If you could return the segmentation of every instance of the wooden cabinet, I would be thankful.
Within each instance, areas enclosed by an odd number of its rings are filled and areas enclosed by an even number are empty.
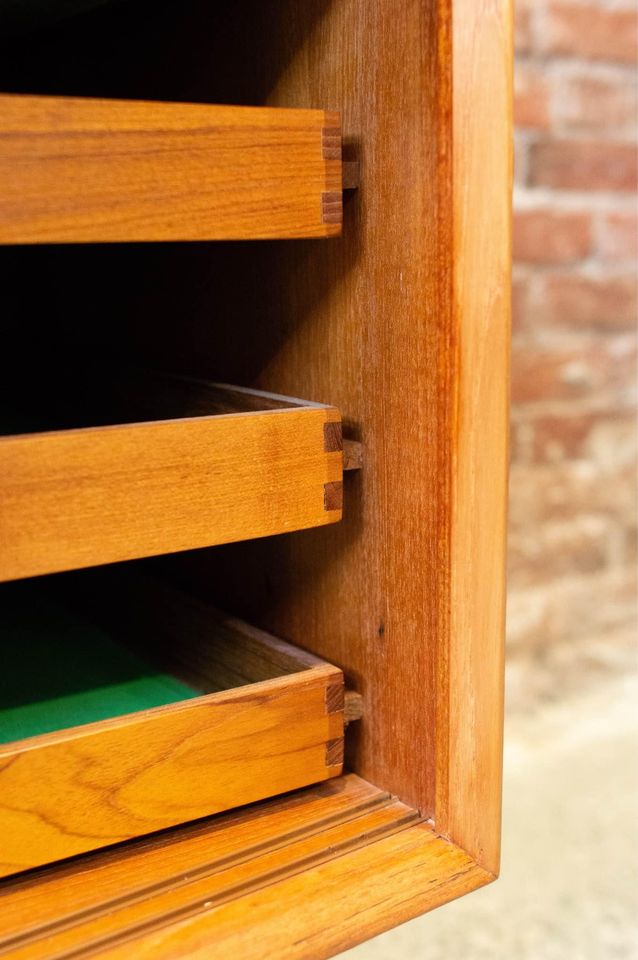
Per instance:
[[[1,361],[4,430],[0,445],[0,593],[11,616],[0,649],[21,676],[44,642],[65,650],[48,604],[87,624],[83,648],[99,679],[99,635],[162,680],[161,701],[91,717],[69,713],[56,725],[0,747],[0,863],[0,955],[17,960],[70,956],[194,958],[209,956],[323,958],[493,880],[499,869],[508,377],[511,153],[511,10],[508,0],[397,3],[393,0],[211,4],[140,1],[99,7],[15,38],[0,65],[0,249],[8,344]],[[21,680],[23,707],[37,686]]]

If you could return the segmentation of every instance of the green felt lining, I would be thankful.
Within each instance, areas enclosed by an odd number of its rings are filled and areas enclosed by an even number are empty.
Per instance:
[[[0,592],[0,744],[196,697],[202,693],[152,665],[119,643],[105,631],[79,616],[28,583],[2,585]]]

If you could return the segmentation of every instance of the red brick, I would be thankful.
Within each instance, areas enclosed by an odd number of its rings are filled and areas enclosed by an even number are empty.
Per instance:
[[[529,160],[530,165],[529,180],[533,185],[572,190],[593,190],[634,192],[638,185],[635,145],[629,143],[562,140],[546,140],[531,146]]]
[[[635,612],[630,613],[626,623],[606,628],[596,623],[585,623],[585,629],[577,635],[564,638],[554,632],[555,619],[548,615],[545,627],[532,632],[531,642],[527,643],[518,630],[521,608],[513,603],[508,614],[508,649],[506,691],[508,716],[513,725],[517,715],[528,725],[531,717],[537,718],[540,710],[547,708],[552,711],[557,703],[573,701],[594,693],[600,703],[600,690],[609,689],[609,682],[623,676],[631,676],[635,669],[635,618]],[[559,587],[529,588],[521,593],[537,604],[540,599],[536,594],[551,591],[558,604],[566,605],[566,599]],[[524,638],[530,635],[530,623],[523,612]]]
[[[635,329],[637,316],[637,290],[638,282],[634,271],[621,274],[592,276],[581,273],[559,272],[546,273],[539,281],[540,289],[534,311],[528,310],[528,322],[545,329],[595,331]]]
[[[515,70],[514,113],[514,124],[520,128],[548,129],[550,123],[549,112],[549,88],[544,74],[541,69],[524,64],[518,64]]]
[[[519,211],[514,214],[513,247],[514,260],[536,263],[566,263],[584,258],[591,252],[592,240],[591,218],[587,213],[556,212],[550,209],[539,209],[531,211]]]
[[[583,413],[585,414],[550,415],[533,417],[528,425],[533,438],[530,447],[535,461],[552,463],[567,459],[585,459],[587,451],[587,443],[593,427],[600,417],[595,413]]]
[[[617,338],[588,338],[574,342],[575,338],[546,345],[515,341],[512,350],[512,378],[511,395],[513,404],[529,404],[558,400],[584,400],[606,406],[625,403],[627,395],[635,384],[636,368],[636,345],[625,338],[619,343]]]
[[[555,463],[525,464],[513,463],[511,467],[510,494],[510,529],[521,530],[551,520],[572,517],[582,512],[604,514],[615,519],[619,526],[628,529],[636,523],[635,444],[630,442],[628,447],[634,456],[634,461],[624,465],[583,460],[566,460]]]
[[[517,54],[529,53],[532,48],[532,33],[531,10],[526,0],[518,0],[515,5],[514,38],[515,50]]]
[[[515,131],[514,140],[514,177],[517,184],[524,185],[527,183],[528,175],[528,152],[529,146],[527,140]]]
[[[510,463],[516,463],[527,464],[529,461],[528,449],[530,445],[528,439],[531,435],[531,429],[526,422],[518,423],[511,420],[509,432],[509,447]]]
[[[637,280],[635,271],[618,276],[604,275],[593,277],[577,273],[558,273],[544,276],[542,298],[542,320],[545,325],[558,328],[597,329],[635,329],[637,315]]]
[[[512,589],[531,584],[551,581],[560,576],[589,574],[604,569],[607,564],[609,549],[608,543],[612,536],[616,525],[612,518],[597,515],[581,514],[567,519],[535,524],[532,528],[525,525],[522,529],[511,531],[508,543],[508,586]]]
[[[631,9],[611,9],[596,3],[561,2],[557,0],[548,4],[543,24],[542,47],[546,54],[573,56],[593,59],[632,63],[636,61],[638,20],[636,11]]]
[[[553,651],[561,640],[571,638],[579,644],[585,638],[588,645],[594,637],[600,637],[614,629],[629,627],[628,633],[630,652],[629,664],[633,670],[635,658],[635,628],[636,606],[635,571],[628,567],[606,572],[559,579],[543,587],[521,588],[515,592],[516,599],[508,606],[508,641],[527,647],[544,646],[548,652]],[[560,686],[564,685],[566,674],[561,670],[558,675]]]
[[[627,67],[636,57],[636,4],[628,0],[516,0],[516,49],[525,56],[517,62],[515,79],[516,181],[525,198],[538,194],[534,209],[519,209],[514,218],[513,335],[510,531],[510,616],[508,632],[518,662],[525,661],[525,692],[536,683],[534,695],[562,695],[566,677],[607,664],[610,670],[623,668],[622,636],[635,635],[635,566],[637,545],[636,432],[634,399],[637,369],[634,338],[638,228],[633,192],[636,188],[636,91]],[[570,190],[569,205],[551,194]]]
[[[591,460],[599,450],[607,468],[613,466],[613,457],[608,449],[620,441],[635,448],[635,442],[632,443],[632,430],[635,434],[635,420],[633,412],[612,409],[583,412],[570,412],[534,416],[525,423],[530,433],[529,449],[534,462],[556,463],[565,460]]]
[[[617,260],[630,260],[634,262],[638,256],[638,217],[635,213],[613,213],[606,216],[602,222],[600,234],[600,254],[604,259]]]
[[[572,130],[585,132],[635,130],[638,105],[636,86],[623,76],[597,76],[584,74],[566,76],[558,85],[552,100],[554,116],[559,123]]]
[[[512,300],[512,320],[513,332],[516,333],[519,327],[524,328],[528,311],[530,295],[530,278],[528,274],[522,273],[515,268],[513,271],[511,292]]]
[[[517,340],[535,334],[539,313],[542,309],[542,299],[539,300],[539,294],[545,269],[532,265],[515,262],[512,271],[512,334]]]

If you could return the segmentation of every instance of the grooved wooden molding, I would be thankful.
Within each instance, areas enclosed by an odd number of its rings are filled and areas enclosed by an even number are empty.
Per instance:
[[[320,958],[343,949],[356,937],[375,935],[387,924],[439,905],[487,882],[490,877],[460,849],[439,837],[415,810],[354,776],[347,776],[207,823],[174,831],[170,836],[138,842],[128,848],[85,858],[74,865],[54,867],[34,882],[16,883],[0,899],[0,955],[11,960],[62,960],[95,954],[105,958],[204,958],[212,952],[255,960],[268,956]]]

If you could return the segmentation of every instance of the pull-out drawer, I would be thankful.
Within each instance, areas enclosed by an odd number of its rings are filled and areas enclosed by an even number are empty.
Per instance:
[[[339,114],[317,109],[293,109],[63,97],[0,96],[0,183],[0,244],[329,237],[341,232],[341,135]]]
[[[335,408],[279,396],[173,377],[146,376],[107,384],[103,391],[90,384],[83,395],[70,392],[64,401],[41,393],[34,412],[22,411],[18,433],[11,422],[11,435],[0,437],[0,580],[7,580],[277,534],[335,522],[341,518],[342,443],[340,415]],[[60,411],[50,412],[53,401],[62,403]]]
[[[0,876],[101,847],[336,776],[341,772],[343,752],[343,677],[340,670],[241,621],[226,617],[199,601],[156,581],[131,583],[127,568],[122,576],[99,570],[0,587],[1,630],[0,713]],[[82,597],[82,613],[72,597]]]

